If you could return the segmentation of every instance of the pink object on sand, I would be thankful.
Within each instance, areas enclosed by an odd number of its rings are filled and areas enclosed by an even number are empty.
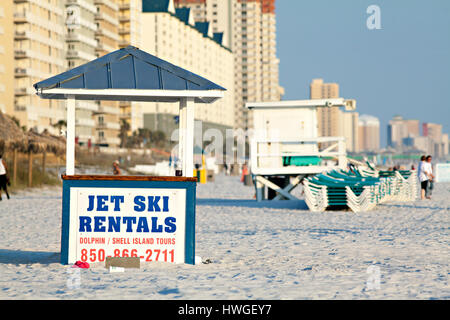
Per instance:
[[[89,264],[90,263],[79,261],[77,261],[74,265],[74,267],[83,268],[85,268],[86,269],[90,267]]]

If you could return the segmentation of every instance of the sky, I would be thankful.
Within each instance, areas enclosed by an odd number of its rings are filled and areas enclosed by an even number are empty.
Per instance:
[[[280,60],[280,84],[286,89],[282,100],[309,99],[309,84],[313,78],[322,78],[326,82],[335,82],[339,84],[341,97],[357,100],[357,113],[377,116],[380,120],[381,146],[386,146],[388,121],[395,115],[401,115],[406,119],[418,119],[422,122],[442,123],[444,132],[450,134],[450,0],[276,0],[277,28],[277,55]],[[381,29],[368,29],[367,20],[374,15],[366,12],[370,5],[377,5],[380,10]]]

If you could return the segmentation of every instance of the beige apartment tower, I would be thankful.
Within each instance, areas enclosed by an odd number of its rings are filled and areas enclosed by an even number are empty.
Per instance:
[[[400,116],[396,116],[391,120],[389,121],[388,128],[388,146],[396,148],[403,147],[403,138],[414,137],[418,137],[420,134],[420,121],[413,119],[404,119]]]
[[[359,116],[357,112],[345,112],[339,107],[323,107],[317,109],[318,136],[329,137],[344,137],[346,142],[346,150],[350,152],[360,152],[360,143]],[[310,99],[327,99],[340,98],[339,87],[338,83],[324,83],[323,79],[313,79],[310,85]]]
[[[207,22],[195,22],[191,10],[187,8],[175,8],[173,1],[169,1],[168,6],[155,8],[150,5],[142,14],[141,26],[143,34],[145,29],[146,36],[141,39],[141,49],[155,56],[203,77],[227,89],[224,93],[224,98],[220,99],[212,104],[197,104],[195,111],[195,119],[215,127],[223,129],[233,127],[235,122],[234,113],[234,67],[233,52],[221,43],[221,34],[213,32],[211,25]],[[144,103],[147,121],[145,127],[153,130],[172,131],[163,129],[175,124],[175,118],[178,114],[178,104],[168,103]]]
[[[360,151],[367,151],[371,152],[378,151],[380,147],[380,124],[379,119],[373,116],[367,115],[361,115],[359,118],[359,147]]]
[[[77,0],[66,0],[66,19],[65,23],[66,31],[66,57],[67,63],[66,68],[71,69],[86,63],[97,58],[96,54],[97,42],[95,38],[95,34],[97,29],[95,22],[95,17],[97,10],[93,0],[75,1]],[[76,101],[76,131],[75,131],[77,143],[81,146],[93,144],[96,130],[96,123],[93,115],[98,111],[98,103],[91,101]]]
[[[116,0],[93,0],[97,11],[95,15],[95,23],[97,27],[95,38],[97,42],[96,52],[96,56],[100,57],[119,49],[119,5]],[[119,134],[120,130],[119,115],[120,113],[119,102],[113,101],[101,101],[98,106],[98,110],[94,114],[94,118],[96,125],[96,135],[95,139],[98,145],[104,147],[118,147],[120,143]]]
[[[14,57],[15,83],[14,88],[15,100],[13,114],[19,120],[21,125],[41,132],[45,129],[58,134],[55,124],[60,120],[65,119],[65,107],[63,102],[55,100],[40,99],[34,92],[33,84],[54,75],[65,71],[67,66],[65,50],[65,9],[63,1],[55,0],[42,1],[28,0],[14,0]],[[2,5],[7,2],[2,0]]]
[[[194,12],[195,21],[210,21],[214,32],[224,32],[224,44],[228,43],[234,54],[235,82],[235,106],[234,110],[235,122],[234,127],[247,130],[253,127],[251,111],[245,108],[245,103],[260,101],[279,101],[284,93],[284,89],[279,84],[279,60],[276,55],[276,27],[275,0],[175,0],[176,5],[190,7]]]
[[[14,82],[15,72],[19,73],[24,70],[15,70],[14,65],[14,36],[13,3],[12,1],[2,1],[0,4],[0,112],[11,114],[14,112]]]
[[[124,48],[130,45],[140,48],[141,46],[141,24],[142,4],[142,0],[116,0],[119,6],[119,34],[120,38],[119,43],[119,48]],[[142,127],[143,129],[143,116],[141,103],[137,102],[128,102],[124,101],[119,103],[120,109],[119,118],[125,120],[129,125],[128,135]]]
[[[339,107],[332,107],[328,108],[319,108],[317,113],[318,127],[318,135],[326,137],[335,137],[342,136],[341,125],[341,116],[342,112]],[[322,79],[314,79],[310,85],[310,99],[316,99],[339,98],[339,85],[336,83],[324,83]]]
[[[430,146],[429,148],[432,154],[436,157],[446,156],[448,153],[448,136],[442,132],[442,125],[434,123],[422,123],[422,130],[423,136],[428,138]]]
[[[356,112],[341,112],[340,120],[341,120],[340,126],[341,128],[341,136],[345,137],[346,145],[346,151],[356,153],[360,151],[360,145],[359,138],[360,140],[359,129],[359,114]]]

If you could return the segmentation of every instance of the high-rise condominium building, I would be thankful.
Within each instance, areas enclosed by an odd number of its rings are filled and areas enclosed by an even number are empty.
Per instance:
[[[209,21],[214,32],[224,32],[224,38],[229,44],[234,54],[235,82],[235,128],[249,129],[253,127],[251,112],[245,108],[245,103],[253,101],[279,101],[284,91],[279,84],[279,61],[276,55],[276,29],[275,0],[175,0],[177,6],[187,6],[194,10],[194,18],[198,21]]]
[[[41,131],[47,129],[56,134],[57,129],[53,126],[60,120],[65,119],[65,105],[63,101],[42,99],[35,94],[32,85],[51,76],[65,71],[67,66],[65,50],[65,30],[64,26],[65,18],[64,1],[54,0],[43,1],[29,0],[15,0],[14,5],[14,56],[15,84],[14,88],[15,100],[15,105],[12,115],[19,119],[21,125]],[[1,1],[3,6],[8,1]]]
[[[338,107],[322,107],[317,109],[318,136],[329,137],[344,137],[346,141],[346,149],[350,152],[359,152],[360,151],[359,124],[359,116],[357,112],[345,112]],[[310,85],[310,99],[329,99],[340,98],[339,89],[339,85],[336,83],[324,83],[323,79],[313,79]]]
[[[439,143],[442,141],[442,125],[433,123],[423,123],[422,126],[422,130],[423,136],[428,137],[434,142]]]
[[[141,49],[149,53],[201,76],[227,89],[224,97],[212,104],[197,104],[195,110],[195,119],[203,121],[205,126],[212,126],[219,129],[232,128],[234,124],[234,76],[233,55],[229,48],[222,45],[222,34],[212,32],[209,22],[199,22],[195,23],[190,8],[175,8],[172,0],[168,1],[162,0],[144,0],[141,24],[146,36],[142,38]],[[145,103],[145,127],[152,130],[162,130],[169,134],[176,125],[179,105],[171,103]]]
[[[0,111],[4,113],[12,113],[14,110],[14,75],[15,71],[14,66],[14,36],[13,5],[13,1],[7,1],[3,2],[0,2]]]
[[[361,115],[359,118],[359,147],[360,151],[378,151],[380,147],[380,124],[379,119],[373,116],[367,115]]]
[[[119,32],[120,38],[119,43],[119,47],[122,48],[132,45],[138,47],[140,43],[141,35],[140,21],[142,9],[142,0],[116,0],[119,6]]]
[[[342,134],[346,141],[346,147],[347,151],[352,152],[359,152],[360,143],[359,142],[359,114],[356,112],[341,112],[341,121],[340,125]]]
[[[442,125],[433,123],[422,123],[422,130],[423,136],[428,138],[430,144],[429,153],[431,153],[438,157],[445,156],[448,154],[448,135],[442,133]]]
[[[404,138],[411,137],[415,137],[420,135],[420,124],[419,120],[410,120],[404,119],[400,116],[396,116],[391,120],[389,121],[388,128],[388,146],[396,148],[402,147],[402,142]]]
[[[335,137],[342,136],[341,123],[341,116],[342,112],[339,107],[332,107],[328,108],[319,108],[317,112],[318,128],[318,135],[326,137]],[[324,83],[322,79],[313,79],[310,85],[310,99],[316,99],[339,98],[339,85],[336,83]]]
[[[95,35],[97,42],[96,55],[99,57],[119,49],[119,6],[115,0],[93,0],[97,10],[95,17],[95,21],[97,28]],[[119,102],[113,101],[101,101],[96,112],[95,111],[94,117],[96,124],[96,140],[98,145],[108,147],[117,147],[120,143],[119,135],[120,129],[119,117],[120,111],[119,106]]]
[[[140,48],[141,46],[141,26],[142,0],[117,0],[119,5],[119,33],[120,37],[119,46],[121,49],[130,45]],[[128,102],[124,101],[119,103],[120,109],[120,118],[126,121],[129,125],[129,136],[134,131],[140,128],[143,128],[143,116],[141,103],[137,102]]]
[[[65,22],[66,32],[66,68],[70,69],[86,63],[97,58],[96,54],[97,42],[95,38],[97,27],[95,23],[95,17],[97,10],[93,0],[75,1],[77,0],[66,0],[66,18]],[[76,137],[78,144],[85,145],[94,144],[95,131],[96,123],[94,119],[94,113],[98,111],[98,103],[91,101],[76,101]]]
[[[120,48],[118,43],[125,45],[140,38],[139,15],[141,8],[141,0],[48,0],[42,1],[30,0],[1,1],[0,7],[0,109],[19,119],[21,125],[41,131],[45,129],[58,135],[58,122],[66,119],[64,101],[42,99],[36,96],[32,84],[88,62]],[[76,139],[79,144],[84,145],[89,142],[103,146],[116,147],[120,141],[118,137],[120,128],[119,119],[119,102],[104,102],[76,101]]]
[[[232,49],[234,44],[233,37],[233,6],[236,1],[234,0],[174,0],[175,7],[186,7],[191,9],[191,13],[195,22],[209,22],[213,32],[219,32],[223,33],[223,39],[222,41],[223,45]]]

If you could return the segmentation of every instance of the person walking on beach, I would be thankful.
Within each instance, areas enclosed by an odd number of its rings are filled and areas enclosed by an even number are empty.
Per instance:
[[[121,175],[121,170],[119,166],[119,162],[118,161],[114,161],[113,166],[113,174],[116,175]]]
[[[425,192],[425,196],[427,199],[431,199],[431,196],[434,184],[434,178],[432,166],[431,162],[432,160],[432,156],[430,155],[429,154],[426,158],[423,169],[428,178],[428,181],[427,186]]]
[[[421,198],[422,200],[425,199],[426,190],[428,185],[428,176],[425,174],[424,169],[424,168],[426,157],[424,154],[423,156],[421,156],[419,165],[418,166],[418,176],[421,186]]]
[[[2,199],[1,195],[2,189],[5,191],[7,198],[8,199],[10,199],[10,197],[7,189],[7,185],[9,181],[8,176],[8,171],[6,163],[3,158],[3,156],[4,155],[0,154],[0,202]]]

